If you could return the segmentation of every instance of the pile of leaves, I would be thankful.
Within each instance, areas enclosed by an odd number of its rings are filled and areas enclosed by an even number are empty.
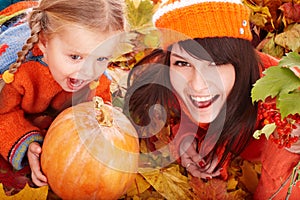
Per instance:
[[[244,4],[248,6],[251,9],[252,13],[250,20],[252,24],[253,41],[253,45],[259,50],[275,57],[280,58],[285,55],[285,53],[292,51],[293,52],[300,52],[300,23],[300,0],[243,0]]]

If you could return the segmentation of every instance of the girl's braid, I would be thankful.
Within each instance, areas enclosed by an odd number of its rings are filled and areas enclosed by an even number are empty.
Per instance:
[[[13,74],[14,73],[18,70],[17,69],[22,63],[25,60],[26,56],[28,53],[34,46],[39,40],[39,36],[38,35],[39,33],[42,29],[42,20],[44,16],[44,12],[36,9],[33,9],[33,10],[30,16],[29,25],[31,28],[31,35],[27,40],[23,47],[22,46],[22,50],[17,53],[18,57],[15,63],[11,64],[9,68],[9,72]]]

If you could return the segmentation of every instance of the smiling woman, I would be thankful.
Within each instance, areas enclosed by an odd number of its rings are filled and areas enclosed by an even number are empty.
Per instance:
[[[200,178],[204,181],[214,178],[228,180],[228,163],[238,156],[250,161],[258,161],[266,144],[265,140],[256,141],[252,136],[254,132],[258,128],[258,107],[256,103],[252,104],[251,93],[252,86],[260,77],[263,70],[279,63],[276,59],[255,50],[251,43],[252,37],[249,20],[250,10],[238,0],[167,0],[162,2],[153,19],[155,26],[159,29],[162,47],[155,50],[138,63],[131,72],[128,81],[129,85],[125,100],[125,111],[128,115],[148,147],[144,152],[158,151],[167,146],[170,157],[179,162],[192,176]],[[158,141],[165,142],[165,146],[161,144],[154,149],[151,141]],[[170,127],[170,133],[156,127],[158,120],[161,128]],[[260,192],[266,189],[264,183],[259,183]]]

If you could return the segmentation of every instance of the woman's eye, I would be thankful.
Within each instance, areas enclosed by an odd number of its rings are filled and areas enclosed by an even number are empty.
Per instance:
[[[210,62],[210,64],[208,65],[212,66],[216,66],[218,65],[214,62]]]
[[[98,60],[96,61],[101,61],[99,62],[104,61],[108,60],[108,58],[106,57],[100,57],[96,59]]]
[[[71,59],[74,60],[78,60],[82,59],[82,57],[78,55],[70,55]]]
[[[183,61],[177,61],[173,64],[176,66],[184,67],[188,67],[191,66],[190,63]]]

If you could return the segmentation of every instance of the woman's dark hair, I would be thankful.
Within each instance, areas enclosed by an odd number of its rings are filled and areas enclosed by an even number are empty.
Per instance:
[[[224,64],[231,63],[234,67],[236,76],[234,85],[227,99],[227,101],[217,118],[211,123],[208,131],[212,131],[211,135],[219,134],[217,141],[212,141],[214,146],[208,156],[215,154],[220,147],[226,147],[218,167],[221,167],[230,153],[238,155],[242,152],[249,142],[255,129],[257,113],[257,105],[252,105],[251,94],[251,90],[253,85],[259,77],[259,59],[251,43],[246,39],[226,38],[210,38],[179,41],[180,47],[193,56],[203,59],[211,59],[217,64]],[[170,59],[170,51],[156,50],[153,53],[141,60],[131,72],[128,84],[128,91],[125,98],[125,109],[133,122],[141,127],[147,125],[150,121],[148,114],[149,108],[153,105],[159,103],[168,111],[167,116],[167,123],[176,123],[180,118],[180,106],[171,88],[168,68]],[[163,85],[155,83],[163,83]]]

